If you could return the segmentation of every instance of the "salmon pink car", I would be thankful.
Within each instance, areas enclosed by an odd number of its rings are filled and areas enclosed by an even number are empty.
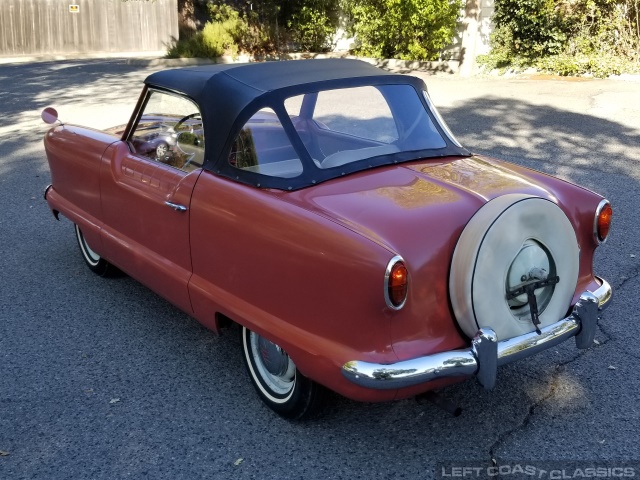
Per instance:
[[[232,323],[240,325],[242,352],[249,376],[259,396],[272,409],[287,418],[302,418],[313,412],[327,388],[352,399],[371,402],[407,398],[475,376],[486,388],[494,387],[499,366],[538,353],[574,336],[578,349],[592,345],[599,315],[609,304],[613,293],[607,282],[593,274],[593,253],[609,234],[612,211],[609,202],[593,192],[539,172],[469,152],[458,143],[434,107],[422,79],[390,73],[359,61],[334,59],[203,66],[161,71],[148,76],[128,124],[103,131],[59,123],[54,109],[44,109],[43,118],[53,125],[44,138],[52,180],[44,195],[56,218],[61,214],[72,221],[82,257],[92,272],[105,276],[116,268],[127,273],[217,333]]]

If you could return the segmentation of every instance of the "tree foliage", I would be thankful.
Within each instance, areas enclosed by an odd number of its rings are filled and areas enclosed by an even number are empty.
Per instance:
[[[329,50],[332,46],[332,40],[338,24],[339,0],[307,0],[303,2],[284,2],[281,12],[282,20],[286,25],[290,40],[299,50],[319,52]]]
[[[494,20],[497,26],[491,38],[491,53],[480,60],[492,67],[506,67],[519,68],[533,66],[546,71],[567,75],[588,73],[599,77],[640,70],[640,0],[496,0]]]
[[[435,60],[443,48],[451,43],[454,36],[458,17],[462,6],[460,0],[345,0],[343,8],[348,15],[351,23],[351,31],[356,37],[358,44],[357,53],[372,57],[426,60]]]
[[[220,51],[233,55],[242,52],[257,54],[271,53],[284,50],[325,51],[331,48],[331,42],[338,23],[338,0],[307,0],[300,2],[282,2],[275,0],[266,0],[256,3],[246,0],[181,0],[180,10],[187,18],[183,19],[184,28],[181,29],[181,38],[170,49],[169,56],[186,56],[193,52],[209,57],[221,55]],[[204,16],[206,21],[197,21]]]
[[[567,39],[567,33],[568,28],[567,21],[555,4],[553,0],[498,0],[495,4],[494,21],[497,25],[499,32],[496,38],[501,40],[503,44],[508,45],[513,52],[526,57],[536,57],[561,53]]]
[[[462,0],[305,0],[297,1],[265,0],[258,2],[247,0],[179,0],[179,8],[183,22],[180,40],[175,43],[169,52],[170,56],[188,56],[192,54],[208,56],[217,55],[221,48],[227,53],[234,54],[244,51],[251,54],[293,50],[320,52],[329,50],[339,23],[339,16],[341,11],[350,19],[350,29],[357,37],[359,44],[356,53],[378,57],[398,57],[406,59],[432,60],[437,58],[442,48],[450,44],[454,36]],[[199,21],[203,11],[207,11],[205,21]],[[234,32],[242,32],[240,37]]]

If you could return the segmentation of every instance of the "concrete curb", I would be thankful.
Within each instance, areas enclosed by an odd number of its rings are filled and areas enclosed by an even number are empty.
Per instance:
[[[127,60],[127,64],[147,66],[156,66],[175,67],[214,64],[247,63],[266,61],[312,59],[337,58],[345,58],[362,60],[382,68],[393,71],[426,71],[448,73],[459,73],[459,61],[413,61],[394,59],[380,59],[355,56],[344,53],[324,53],[320,54],[306,53],[293,53],[270,56],[254,56],[242,55],[237,57],[223,56],[215,59],[197,58],[178,58],[174,59],[162,58],[156,58],[146,59],[140,58]]]
[[[304,53],[283,54],[279,56],[252,56],[242,55],[235,58],[230,56],[223,56],[215,59],[199,58],[181,58],[171,59],[163,57],[167,52],[161,51],[146,52],[92,53],[59,54],[43,55],[29,55],[13,57],[0,57],[0,65],[7,64],[34,63],[60,61],[99,60],[103,59],[124,60],[126,64],[162,68],[174,68],[224,63],[247,63],[263,61],[338,58],[358,59],[387,70],[402,73],[417,71],[433,74],[460,74],[460,62],[455,60],[431,61],[414,61],[395,59],[380,59],[368,57],[353,56],[345,52],[325,53],[320,54]],[[607,77],[610,80],[640,83],[640,74],[624,74]],[[513,74],[511,77],[545,75],[534,72],[519,74]],[[477,71],[471,76],[494,76],[487,72]],[[495,75],[497,79],[506,75]],[[562,80],[568,77],[557,77]]]
[[[446,61],[414,61],[395,59],[381,59],[349,55],[347,52],[319,53],[292,53],[277,55],[258,56],[242,55],[237,57],[223,56],[215,59],[201,58],[180,58],[170,59],[163,56],[167,53],[163,51],[154,51],[150,52],[131,52],[111,53],[107,52],[39,55],[30,55],[11,57],[0,57],[0,64],[29,63],[36,63],[58,61],[67,61],[93,59],[124,59],[126,64],[153,67],[181,67],[214,64],[243,63],[283,60],[338,58],[358,59],[387,70],[399,72],[419,71],[450,74],[459,73],[459,61],[452,60]]]
[[[145,51],[143,52],[126,52],[112,53],[108,52],[88,53],[73,53],[65,54],[65,53],[45,55],[29,55],[9,57],[0,57],[0,64],[40,63],[42,62],[63,61],[94,59],[96,60],[107,59],[137,58],[141,60],[147,59],[150,60],[164,56],[166,51]]]
[[[640,74],[623,74],[619,75],[613,75],[607,78],[613,80],[624,81],[640,83]]]

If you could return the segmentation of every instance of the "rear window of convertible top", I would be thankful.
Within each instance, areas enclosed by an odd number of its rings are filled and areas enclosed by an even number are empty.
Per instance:
[[[446,143],[438,131],[414,88],[408,85],[381,85],[338,89],[315,92],[288,98],[284,102],[285,109],[291,120],[295,130],[317,167],[321,169],[328,169],[381,156],[391,155],[400,152],[439,149],[446,147]],[[235,140],[229,158],[229,163],[236,168],[274,177],[291,178],[302,175],[303,165],[278,117],[271,108],[263,108],[254,114],[245,125]]]

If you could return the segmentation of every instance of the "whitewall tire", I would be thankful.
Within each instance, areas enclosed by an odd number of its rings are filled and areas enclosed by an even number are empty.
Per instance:
[[[241,336],[243,351],[243,359],[253,385],[263,402],[274,411],[285,418],[294,419],[300,419],[311,416],[321,405],[324,391],[322,387],[300,373],[291,359],[280,347],[246,328],[241,327]]]
[[[100,276],[108,276],[115,273],[116,269],[109,262],[104,259],[89,246],[80,228],[77,224],[74,224],[76,238],[83,258],[89,269],[96,274]]]

